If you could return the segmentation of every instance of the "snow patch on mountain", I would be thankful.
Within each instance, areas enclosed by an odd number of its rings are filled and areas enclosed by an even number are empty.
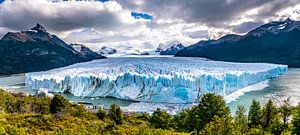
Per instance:
[[[105,46],[104,46],[98,51],[97,52],[97,53],[105,56],[117,53],[117,50],[113,48]]]

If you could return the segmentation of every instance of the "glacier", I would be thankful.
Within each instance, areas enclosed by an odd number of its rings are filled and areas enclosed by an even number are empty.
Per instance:
[[[287,72],[289,68],[285,65],[263,63],[236,63],[230,62],[214,61],[202,58],[155,57],[123,57],[118,58],[112,58],[96,60],[89,62],[75,64],[70,66],[41,72],[25,73],[25,84],[29,87],[36,90],[42,89],[48,89],[49,92],[68,92],[79,97],[112,97],[125,100],[160,103],[192,103],[197,102],[200,97],[206,93],[215,93],[222,96],[227,96],[234,92],[253,84],[277,77]]]

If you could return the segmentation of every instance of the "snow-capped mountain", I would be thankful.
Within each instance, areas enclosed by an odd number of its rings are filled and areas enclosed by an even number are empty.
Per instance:
[[[226,61],[243,62],[262,62],[284,64],[295,67],[300,67],[300,21],[294,21],[288,18],[286,20],[278,21],[271,22],[261,26],[251,31],[245,35],[227,35],[217,40],[211,41],[203,41],[185,48],[177,53],[176,56],[201,57],[210,58],[210,59]]]
[[[293,12],[293,13],[300,14],[300,9],[298,9]]]
[[[8,32],[0,41],[0,74],[11,74],[29,72],[46,70],[50,69],[69,65],[80,62],[88,61],[94,59],[94,58],[83,55],[72,47],[56,36],[49,33],[47,31],[42,25],[38,24],[35,27],[27,31],[15,32]],[[97,58],[101,57],[96,57]]]
[[[291,31],[295,29],[300,29],[300,22],[298,21],[293,21],[289,18],[285,19],[287,20],[279,21],[275,21],[261,26],[251,31],[246,35],[251,36],[260,36],[268,32],[275,34],[277,34],[281,32],[287,32]]]
[[[79,53],[89,59],[92,59],[103,58],[103,56],[93,51],[87,47],[81,44],[70,44],[77,52],[81,52]]]
[[[179,51],[183,49],[185,47],[182,44],[177,41],[171,41],[173,42],[168,42],[164,44],[162,43],[161,42],[155,52],[159,53],[161,55],[174,55]]]
[[[97,53],[102,55],[105,56],[117,53],[117,50],[113,48],[105,46],[104,46],[98,51],[97,52]]]
[[[229,35],[226,35],[216,40],[212,39],[206,40],[201,41],[195,44],[195,45],[200,46],[205,46],[210,45],[217,44],[225,42],[234,42],[240,39],[242,37],[239,35],[231,34],[227,34]]]

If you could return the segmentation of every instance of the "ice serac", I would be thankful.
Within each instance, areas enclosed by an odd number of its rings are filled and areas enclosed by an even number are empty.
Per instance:
[[[235,63],[215,61],[211,61],[199,58],[175,58],[171,57],[157,58],[147,58],[129,57],[127,58],[111,58],[76,64],[71,66],[56,69],[43,72],[29,73],[26,74],[26,84],[34,89],[46,88],[51,92],[69,92],[76,96],[89,97],[113,97],[121,99],[138,101],[155,102],[178,103],[196,102],[204,93],[215,93],[222,96],[228,95],[242,88],[268,79],[273,78],[285,73],[288,69],[286,65],[281,65],[262,63]]]

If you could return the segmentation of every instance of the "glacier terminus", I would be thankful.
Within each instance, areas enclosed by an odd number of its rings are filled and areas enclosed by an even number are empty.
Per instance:
[[[250,85],[264,81],[278,76],[287,72],[289,68],[285,65],[263,63],[239,63],[216,61],[201,58],[155,57],[125,57],[121,58],[113,58],[103,59],[71,65],[71,66],[41,72],[25,73],[26,78],[25,83],[28,87],[37,90],[42,89],[47,89],[51,92],[69,92],[75,96],[84,97],[110,97],[127,100],[160,103],[190,103],[197,102],[200,97],[206,93],[215,93],[222,96],[226,96],[241,89]]]

